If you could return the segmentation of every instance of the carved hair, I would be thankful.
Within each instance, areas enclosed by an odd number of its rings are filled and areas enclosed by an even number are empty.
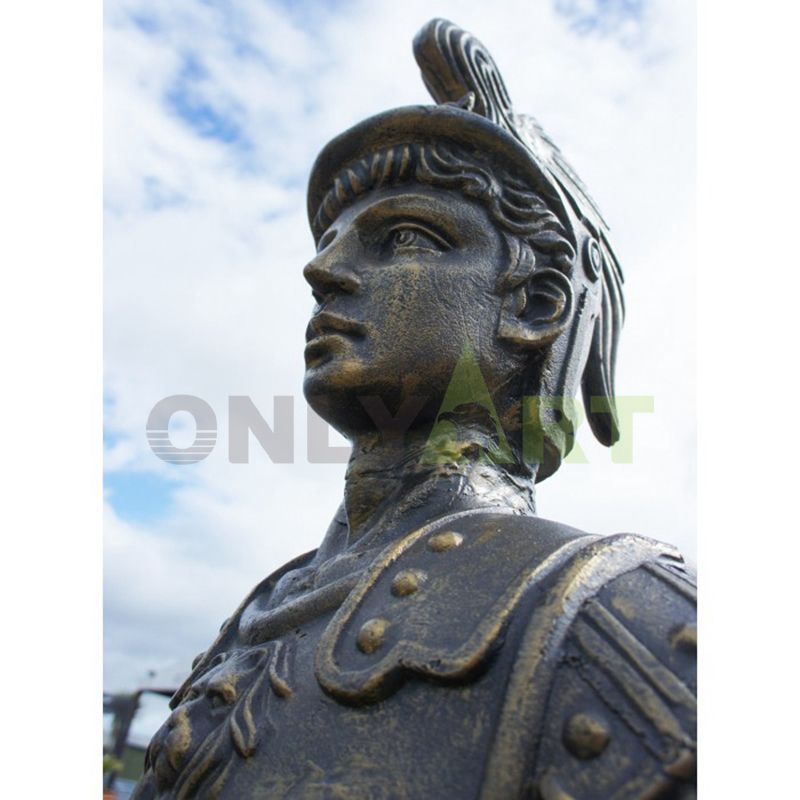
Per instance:
[[[411,181],[457,191],[483,202],[491,217],[512,240],[509,244],[512,261],[507,271],[499,278],[498,289],[508,291],[524,283],[532,274],[536,260],[534,253],[547,258],[553,266],[570,276],[575,262],[575,250],[565,227],[545,203],[522,182],[477,153],[467,154],[462,148],[442,142],[421,144],[416,143],[384,148],[351,164],[340,172],[320,205],[314,220],[313,227],[317,241],[344,209],[367,191]],[[520,274],[520,265],[525,267],[524,274]]]

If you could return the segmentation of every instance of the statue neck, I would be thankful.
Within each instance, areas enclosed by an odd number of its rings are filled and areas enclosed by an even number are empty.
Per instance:
[[[386,440],[376,434],[357,437],[353,440],[353,451],[346,474],[345,507],[348,527],[347,546],[382,546],[427,522],[448,514],[471,509],[503,509],[518,514],[535,515],[534,488],[536,465],[495,463],[485,455],[489,438],[477,429],[459,432],[458,442],[449,441],[444,449],[435,447],[429,443],[429,431],[408,431],[402,440]]]

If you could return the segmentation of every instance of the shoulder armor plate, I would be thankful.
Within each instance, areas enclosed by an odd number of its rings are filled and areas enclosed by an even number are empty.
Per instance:
[[[691,797],[695,780],[696,746],[695,586],[674,549],[640,537],[621,535],[603,539],[576,555],[547,594],[552,601],[534,611],[519,649],[484,781],[482,798],[528,796],[549,800],[641,800],[659,797]]]
[[[387,548],[372,564],[323,632],[316,652],[315,671],[322,688],[341,701],[356,704],[374,702],[392,693],[406,674],[416,674],[442,681],[464,680],[477,673],[497,643],[502,630],[526,591],[558,571],[565,561],[597,539],[567,527],[532,517],[472,512],[427,525]]]

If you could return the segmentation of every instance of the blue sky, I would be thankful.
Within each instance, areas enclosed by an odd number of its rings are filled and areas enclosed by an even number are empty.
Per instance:
[[[120,518],[134,523],[147,524],[155,522],[171,513],[173,483],[154,473],[121,469],[123,470],[108,470],[104,476],[104,493],[108,502]]]
[[[631,529],[676,543],[694,554],[693,201],[694,169],[694,9],[689,2],[499,2],[406,2],[401,4],[253,2],[222,3],[179,0],[165,4],[111,0],[106,5],[105,90],[105,334],[106,448],[105,677],[107,689],[132,689],[153,669],[180,675],[251,586],[278,565],[317,544],[341,498],[343,466],[308,464],[305,458],[305,405],[301,393],[303,333],[312,301],[300,272],[313,251],[304,212],[307,171],[322,145],[353,122],[389,107],[428,101],[411,54],[411,37],[432,15],[447,16],[477,34],[494,51],[517,109],[535,114],[578,170],[611,223],[626,272],[629,313],[620,354],[619,392],[655,395],[656,411],[637,427],[634,465],[615,465],[585,432],[581,441],[591,463],[567,466],[538,491],[542,515],[602,533]],[[145,436],[146,416],[159,399],[177,393],[198,395],[211,404],[219,420],[219,443],[206,461],[190,466],[167,465],[150,453]],[[248,394],[269,421],[275,394],[295,396],[296,464],[276,466],[261,454],[245,466],[227,462],[227,397]]]

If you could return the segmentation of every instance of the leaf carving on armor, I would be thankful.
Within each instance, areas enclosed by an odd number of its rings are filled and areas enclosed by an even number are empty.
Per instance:
[[[146,757],[147,773],[142,783],[155,782],[160,797],[182,799],[196,796],[217,797],[223,786],[234,760],[250,758],[273,726],[269,720],[269,706],[274,696],[284,701],[292,695],[288,672],[288,649],[285,643],[273,641],[263,646],[218,656],[209,664],[209,668],[194,682],[183,700],[154,738]]]

